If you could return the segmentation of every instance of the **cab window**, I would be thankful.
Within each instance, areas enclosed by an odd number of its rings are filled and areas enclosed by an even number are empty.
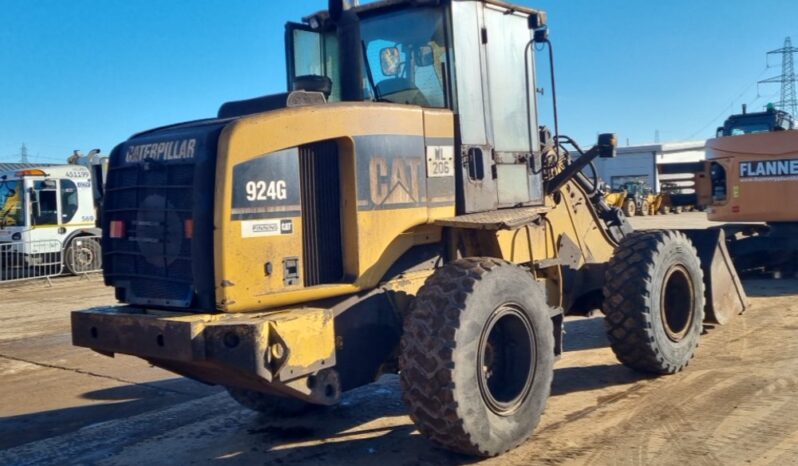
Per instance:
[[[431,107],[446,107],[444,86],[448,48],[444,26],[444,15],[440,9],[426,8],[417,8],[361,20],[361,31],[364,48],[364,57],[367,72],[366,95],[370,95],[374,100]]]
[[[35,181],[31,193],[32,222],[34,226],[49,226],[58,224],[57,191],[55,180],[44,180],[42,181]]]
[[[69,223],[74,217],[78,209],[78,190],[76,185],[73,181],[66,179],[60,181],[61,210],[62,208],[61,217],[61,223],[64,224]]]
[[[11,226],[20,226],[24,225],[24,213],[22,200],[24,196],[22,181],[0,181],[0,227]]]
[[[295,77],[308,75],[327,76],[332,82],[332,90],[328,101],[340,101],[340,94],[337,37],[334,31],[324,33],[307,30],[298,24],[291,31],[291,41],[290,45],[292,52],[289,73],[289,84]]]

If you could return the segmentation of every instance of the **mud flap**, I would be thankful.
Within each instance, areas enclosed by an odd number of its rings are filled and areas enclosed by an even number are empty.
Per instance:
[[[727,248],[724,231],[718,228],[699,230],[681,230],[691,240],[698,252],[703,272],[706,292],[705,323],[723,325],[736,315],[740,314],[745,311],[748,305],[747,297],[744,290]]]

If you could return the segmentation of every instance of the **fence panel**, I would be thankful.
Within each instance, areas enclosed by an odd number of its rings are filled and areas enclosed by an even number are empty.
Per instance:
[[[0,244],[0,282],[4,283],[8,282],[28,280],[38,278],[48,278],[60,275],[63,271],[64,267],[62,243],[58,240],[40,240],[29,242],[16,242],[4,244]]]

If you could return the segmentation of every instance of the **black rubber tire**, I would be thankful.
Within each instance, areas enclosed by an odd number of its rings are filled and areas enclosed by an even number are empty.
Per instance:
[[[512,264],[492,258],[465,258],[449,263],[430,276],[419,291],[409,316],[405,319],[400,354],[400,376],[404,398],[412,419],[420,431],[435,443],[447,449],[474,456],[494,456],[514,448],[529,438],[538,424],[548,398],[553,375],[554,345],[553,326],[543,291],[528,272]],[[508,362],[499,376],[522,374],[520,382],[514,381],[513,395],[507,398],[508,408],[493,409],[488,398],[494,398],[483,357],[489,359],[483,349],[490,346],[487,351]],[[530,346],[523,350],[500,352],[487,343],[503,317],[498,317],[507,306],[515,308],[512,318],[525,324],[525,331],[515,344],[503,345],[502,349],[523,347],[526,342]],[[516,365],[520,354],[526,364]]]
[[[241,405],[251,410],[256,411],[274,417],[295,417],[300,416],[314,410],[322,408],[323,406],[305,402],[293,398],[270,394],[234,387],[225,387],[232,398]]]
[[[639,210],[638,215],[643,216],[648,216],[649,214],[649,205],[647,201],[643,201],[641,205],[641,209]]]
[[[635,370],[658,374],[672,374],[685,368],[694,355],[698,345],[704,318],[704,284],[700,261],[690,240],[682,233],[675,231],[648,231],[635,233],[623,239],[609,265],[605,278],[603,307],[607,332],[612,348],[619,361]]]
[[[637,210],[636,205],[633,199],[628,199],[624,201],[623,208],[622,210],[627,218],[630,218],[635,216]]]
[[[69,273],[75,275],[83,273],[98,271],[102,269],[102,255],[100,243],[97,239],[93,238],[78,237],[71,240],[64,250],[64,266]]]

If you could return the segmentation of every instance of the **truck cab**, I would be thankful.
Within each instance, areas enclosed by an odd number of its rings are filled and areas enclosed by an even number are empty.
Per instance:
[[[63,261],[70,272],[78,272],[75,262],[77,250],[85,248],[85,244],[78,244],[75,239],[82,236],[99,236],[100,230],[96,227],[97,217],[92,172],[88,167],[77,165],[55,165],[29,168],[0,174],[0,249],[3,259],[2,268],[39,266],[46,265],[54,267]],[[98,240],[93,240],[94,244],[89,245],[93,254],[89,265],[93,271],[100,261]],[[69,256],[72,260],[66,262],[64,256]]]
[[[795,126],[793,118],[790,114],[784,111],[775,109],[773,105],[769,104],[765,112],[758,112],[748,113],[744,107],[743,113],[729,116],[722,127],[717,128],[717,137],[739,136],[739,135],[792,130]]]

